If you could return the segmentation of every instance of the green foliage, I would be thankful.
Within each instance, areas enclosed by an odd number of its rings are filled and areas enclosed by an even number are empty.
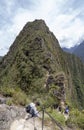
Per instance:
[[[55,120],[59,122],[60,124],[64,126],[65,124],[65,118],[63,114],[59,113],[57,112],[59,111],[53,110],[51,113],[51,114]]]
[[[48,94],[44,97],[43,97],[42,101],[43,99],[42,106],[44,106],[46,108],[52,106],[54,103],[55,101],[56,103],[55,99]]]
[[[14,95],[15,91],[15,89],[7,86],[5,87],[1,87],[0,89],[0,93],[4,96],[8,97],[12,97]]]
[[[18,104],[22,105],[26,105],[27,101],[28,103],[28,98],[26,94],[19,88],[18,87],[14,88],[10,87],[3,87],[0,91],[1,94],[3,94],[3,96],[10,97],[12,97],[8,99],[6,103],[6,104],[10,105],[13,104],[13,103],[18,105]]]
[[[12,98],[11,98],[7,100],[6,103],[6,104],[10,106],[14,103],[13,102]]]
[[[74,80],[73,78],[74,85],[75,99],[77,101],[74,101],[79,103],[77,104],[76,102],[77,105],[76,106],[80,109],[84,107],[84,90],[83,92],[84,86],[80,80],[80,79],[75,78]],[[81,106],[82,106],[82,107],[81,108]]]
[[[26,106],[27,100],[28,99],[26,94],[19,88],[17,88],[16,87],[15,92],[13,95],[13,101],[15,104],[19,104],[24,106],[25,104]]]
[[[79,109],[74,109],[70,112],[70,116],[66,123],[69,127],[71,127],[75,126],[81,128],[81,130],[83,130],[84,128],[84,113],[83,113],[79,111],[77,110]]]

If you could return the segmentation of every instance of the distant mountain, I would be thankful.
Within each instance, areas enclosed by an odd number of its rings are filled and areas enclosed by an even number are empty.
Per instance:
[[[84,62],[84,42],[83,40],[80,44],[70,48],[65,48],[67,47],[61,48],[66,52],[68,52],[76,55],[77,56]]]
[[[63,47],[62,49],[66,52],[73,53],[78,46],[79,45],[76,45],[70,48]]]
[[[76,55],[84,62],[84,41],[82,41],[78,47],[72,52]]]
[[[63,51],[60,46],[58,41],[52,32],[48,28],[43,20],[35,20],[35,21],[27,23],[24,27],[20,33],[16,38],[14,42],[10,48],[8,53],[5,55],[0,63],[0,93],[4,94],[5,96],[9,96],[13,97],[16,101],[17,94],[19,96],[17,100],[22,99],[22,95],[21,95],[17,93],[20,88],[23,92],[24,92],[29,96],[33,97],[37,97],[40,99],[38,100],[43,99],[40,101],[46,103],[45,102],[45,100],[47,104],[53,102],[57,103],[62,101],[66,102],[66,101],[72,104],[77,107],[83,107],[84,109],[84,66],[79,58],[71,54],[69,54]]]
[[[2,56],[0,56],[0,59],[2,59]]]
[[[1,55],[0,57],[0,61],[1,61],[3,57]]]
[[[67,52],[71,53],[70,48],[63,47],[62,49],[66,52]]]

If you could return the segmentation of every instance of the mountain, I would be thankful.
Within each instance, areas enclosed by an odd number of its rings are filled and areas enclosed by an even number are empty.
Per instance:
[[[84,62],[84,41],[82,41],[79,46],[75,49],[73,53],[76,55]]]
[[[75,45],[75,46],[69,48],[63,47],[62,49],[66,52],[73,53],[78,46],[79,45]]]
[[[71,53],[70,49],[65,47],[61,48],[66,52],[67,52]]]
[[[2,60],[2,56],[0,56],[0,62]]]
[[[63,100],[64,103],[68,103],[79,108],[84,108],[84,66],[79,58],[71,54],[69,54],[63,51],[60,46],[58,40],[57,40],[52,32],[50,32],[49,28],[48,28],[43,20],[36,20],[32,22],[28,22],[24,27],[20,33],[16,38],[14,42],[10,48],[8,53],[5,55],[0,63],[0,93],[8,97],[9,96],[14,98],[14,102],[18,103],[17,102],[17,100],[21,100],[20,103],[23,101],[22,94],[18,92],[18,91],[26,93],[26,95],[32,98],[34,97],[38,98],[41,102],[45,104],[56,103],[60,104]]]
[[[76,55],[77,56],[84,62],[84,42],[83,40],[80,44],[70,48],[61,48],[66,52],[68,52]]]

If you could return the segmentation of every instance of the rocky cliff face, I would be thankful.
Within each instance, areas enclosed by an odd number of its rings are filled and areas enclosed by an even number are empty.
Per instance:
[[[9,106],[5,104],[0,104],[0,130],[39,130],[37,129],[42,130],[42,112],[39,113],[39,117],[37,117],[31,118],[31,117],[27,120],[26,121],[26,117],[28,117],[28,114],[26,113],[24,108],[20,106],[19,107],[12,105],[14,106]],[[54,117],[52,121],[52,116],[50,117],[45,113],[43,126],[43,130],[76,130],[78,129],[74,126],[71,128],[70,128],[66,126],[65,127],[63,126],[55,120],[54,121]],[[66,114],[65,116],[67,116]]]
[[[0,130],[9,130],[11,125],[14,120],[17,120],[26,116],[24,115],[26,114],[23,108],[18,107],[14,106],[8,106],[5,104],[0,104]]]
[[[16,89],[18,87],[28,95],[36,95],[44,100],[44,96],[46,100],[49,96],[55,99],[54,100],[54,101],[58,100],[57,102],[62,100],[65,102],[67,97],[68,102],[75,98],[74,102],[73,103],[78,106],[84,106],[84,103],[80,104],[80,95],[81,97],[81,102],[83,102],[84,88],[83,83],[84,77],[83,79],[84,71],[84,66],[79,59],[76,58],[72,55],[67,55],[69,54],[63,52],[59,45],[58,41],[55,37],[52,32],[51,33],[43,20],[36,20],[33,22],[27,23],[23,29],[20,33],[16,38],[8,53],[2,60],[0,63],[0,90],[2,94],[2,88],[8,87],[9,89],[12,88]],[[77,81],[79,83],[74,83]]]

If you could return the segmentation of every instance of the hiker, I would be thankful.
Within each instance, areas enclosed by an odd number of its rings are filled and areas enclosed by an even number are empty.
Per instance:
[[[65,113],[64,111],[65,114],[69,114],[69,106],[68,105],[65,109]]]
[[[26,112],[29,113],[30,117],[34,117],[38,117],[38,112],[36,107],[40,105],[40,103],[38,102],[34,102],[36,103],[31,102],[27,107],[26,105]],[[29,116],[26,118],[27,120],[29,117]]]

